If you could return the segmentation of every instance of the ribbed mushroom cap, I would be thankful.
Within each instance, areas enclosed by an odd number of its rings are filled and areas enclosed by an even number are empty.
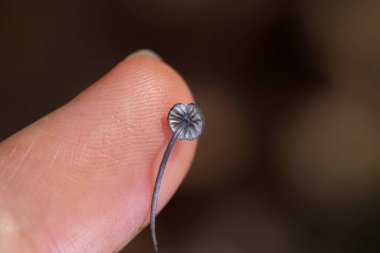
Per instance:
[[[178,103],[173,106],[168,115],[168,121],[170,128],[173,134],[180,127],[185,127],[179,135],[177,139],[188,140],[193,140],[199,137],[203,133],[205,122],[204,116],[200,109],[197,105],[193,103],[187,104]],[[184,122],[186,124],[180,124]]]

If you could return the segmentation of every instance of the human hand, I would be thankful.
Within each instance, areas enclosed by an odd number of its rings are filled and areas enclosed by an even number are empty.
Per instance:
[[[176,103],[193,103],[190,91],[179,75],[163,62],[144,51],[133,55],[120,63],[116,67],[70,102],[0,143],[0,252],[7,253],[29,252],[92,253],[117,252],[135,236],[149,222],[149,211],[153,185],[161,158],[171,134],[166,121],[168,111]],[[171,155],[162,184],[158,206],[158,210],[162,209],[179,185],[190,165],[196,148],[196,141],[186,143],[178,141]]]

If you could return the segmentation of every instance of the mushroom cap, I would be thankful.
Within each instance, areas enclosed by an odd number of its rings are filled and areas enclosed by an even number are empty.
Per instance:
[[[168,117],[168,122],[171,130],[173,134],[181,127],[185,127],[179,135],[177,139],[188,140],[193,140],[199,137],[203,133],[205,122],[204,116],[200,109],[196,104],[192,103],[188,104],[176,103],[169,112]],[[187,124],[180,124],[184,122]]]

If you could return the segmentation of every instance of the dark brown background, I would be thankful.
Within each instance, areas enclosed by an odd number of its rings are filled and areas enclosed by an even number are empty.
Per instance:
[[[235,1],[213,0],[157,1],[153,0],[113,1],[59,1],[37,0],[33,1],[1,0],[0,6],[0,139],[3,139],[57,107],[67,102],[131,52],[141,48],[150,48],[157,52],[184,76],[207,117],[207,127],[192,168],[180,190],[158,218],[158,231],[162,252],[203,253],[258,252],[262,253],[295,252],[380,252],[380,99],[380,2],[368,0],[359,1],[325,0],[243,0]],[[146,228],[123,252],[153,252],[149,232]]]

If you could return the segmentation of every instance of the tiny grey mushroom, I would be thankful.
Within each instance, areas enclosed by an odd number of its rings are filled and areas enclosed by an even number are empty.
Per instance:
[[[168,122],[172,133],[175,133],[181,125],[182,122],[186,122],[183,131],[179,134],[178,139],[187,140],[193,140],[199,137],[203,132],[205,121],[203,114],[200,109],[196,104],[192,103],[188,104],[179,103],[175,105],[170,111],[168,115]]]
[[[171,152],[177,139],[188,140],[193,140],[199,137],[203,132],[205,124],[204,116],[200,109],[196,104],[192,103],[188,104],[178,103],[173,106],[168,115],[168,122],[173,135],[172,136],[165,151],[160,165],[157,174],[156,180],[154,186],[151,205],[150,218],[151,224],[150,222],[151,233],[153,244],[156,251],[158,251],[158,243],[156,233],[156,224],[155,220],[159,191],[165,168]]]

